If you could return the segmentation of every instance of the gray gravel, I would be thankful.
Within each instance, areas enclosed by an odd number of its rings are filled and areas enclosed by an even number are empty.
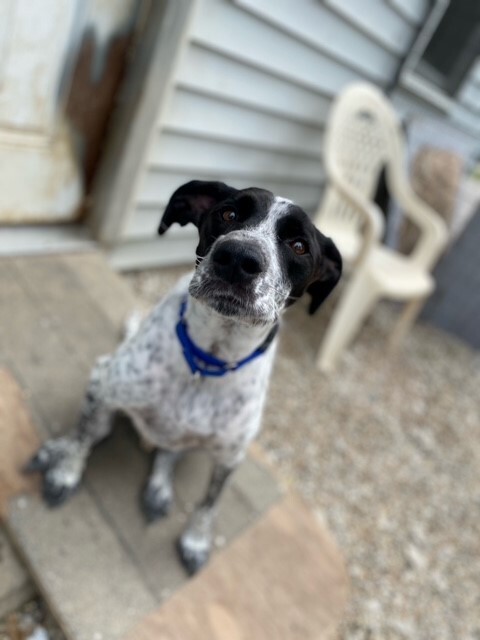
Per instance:
[[[419,323],[408,336],[398,357],[388,358],[384,347],[398,310],[386,304],[380,305],[334,373],[326,377],[316,371],[313,360],[331,311],[333,299],[313,319],[306,314],[304,301],[292,308],[286,316],[260,442],[286,484],[295,487],[328,523],[345,555],[352,584],[351,602],[339,637],[348,640],[412,639],[419,640],[480,640],[480,356],[455,339],[431,327]],[[152,305],[185,270],[179,268],[125,274],[145,307]]]
[[[18,610],[0,620],[0,640],[67,640],[59,629],[45,605],[39,597],[28,602]]]

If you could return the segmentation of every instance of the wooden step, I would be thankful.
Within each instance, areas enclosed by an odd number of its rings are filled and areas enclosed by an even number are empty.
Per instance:
[[[276,505],[255,525],[233,543],[231,547],[214,559],[209,567],[164,605],[141,622],[126,636],[126,640],[269,640],[276,638],[284,640],[326,640],[334,637],[347,602],[348,582],[342,557],[330,536],[298,498],[290,496]]]
[[[38,481],[33,477],[25,475],[20,471],[39,446],[40,442],[38,435],[32,424],[21,390],[9,372],[4,369],[0,369],[0,520],[5,517],[9,500],[16,494],[27,491],[37,491]]]
[[[1,524],[10,498],[21,491],[34,491],[36,484],[35,479],[26,477],[18,471],[38,445],[39,441],[27,412],[22,394],[16,383],[7,371],[0,369],[0,618],[25,602],[35,594],[34,586],[25,568],[17,556],[6,533]]]

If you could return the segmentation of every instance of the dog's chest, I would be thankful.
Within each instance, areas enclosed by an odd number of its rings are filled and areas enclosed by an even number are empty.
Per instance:
[[[151,429],[153,436],[161,438],[171,446],[194,447],[210,442],[231,442],[244,436],[256,426],[256,419],[260,412],[261,382],[257,375],[243,376],[244,385],[240,388],[235,384],[223,384],[219,381],[206,378],[194,378],[190,375],[186,380],[183,376],[171,381],[168,392],[158,390],[159,401],[142,414],[147,428]]]
[[[199,446],[233,446],[253,437],[258,427],[271,365],[271,354],[267,354],[257,361],[240,370],[220,378],[198,377],[192,374],[184,358],[180,344],[175,333],[180,297],[174,296],[157,309],[147,321],[137,336],[119,349],[108,366],[108,393],[110,403],[130,414],[145,438],[157,446],[168,448],[187,448]]]

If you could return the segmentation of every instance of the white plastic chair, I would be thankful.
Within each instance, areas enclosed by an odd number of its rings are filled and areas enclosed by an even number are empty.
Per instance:
[[[318,354],[317,365],[321,371],[332,370],[338,359],[378,300],[383,297],[403,301],[410,301],[395,328],[390,341],[390,348],[396,347],[417,316],[425,300],[435,287],[430,271],[447,242],[447,229],[442,219],[415,195],[408,183],[404,167],[404,140],[400,124],[390,104],[379,90],[365,82],[349,86],[339,95],[332,106],[325,142],[325,163],[328,180],[327,189],[314,223],[336,243],[347,266],[352,266],[352,274],[328,327]],[[383,214],[372,200],[383,166],[391,195],[397,200],[404,212],[420,230],[420,237],[411,254],[407,257],[384,246],[380,242],[384,226]]]

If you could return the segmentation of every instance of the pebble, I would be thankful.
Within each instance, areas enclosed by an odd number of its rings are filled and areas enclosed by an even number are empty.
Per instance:
[[[410,568],[418,570],[422,570],[426,568],[428,564],[428,560],[426,556],[413,544],[409,544],[406,548],[405,552],[405,556],[408,564]]]

